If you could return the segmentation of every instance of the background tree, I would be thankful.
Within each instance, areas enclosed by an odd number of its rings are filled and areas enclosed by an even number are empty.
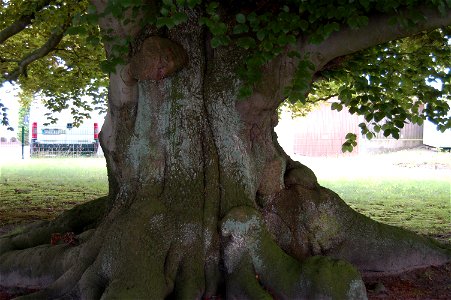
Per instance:
[[[56,109],[65,108],[65,98],[74,99],[97,89],[105,83],[100,67],[109,73],[108,112],[100,137],[107,164],[110,190],[108,196],[75,208],[51,222],[35,224],[17,233],[2,237],[0,241],[0,275],[5,286],[38,286],[44,289],[29,295],[29,299],[44,298],[210,298],[218,294],[231,298],[366,298],[366,293],[359,272],[391,273],[450,261],[450,249],[403,230],[375,222],[353,211],[333,192],[320,186],[311,170],[288,157],[278,144],[273,129],[277,121],[277,108],[286,99],[304,102],[312,89],[339,95],[343,105],[377,123],[382,113],[388,122],[383,132],[396,136],[401,121],[433,118],[441,128],[449,127],[449,119],[443,118],[449,108],[444,100],[449,90],[449,72],[446,61],[449,46],[447,28],[451,22],[450,4],[446,1],[370,1],[230,1],[226,3],[192,0],[137,1],[92,0],[93,7],[85,1],[71,2],[55,1],[2,1],[0,38],[2,79],[17,81],[27,90],[40,92],[53,97],[48,103]],[[419,76],[395,59],[400,55],[413,55],[411,50],[421,43],[431,50],[418,51],[423,62],[414,70],[423,72]],[[425,78],[442,80],[444,86],[441,90],[429,88],[424,82]],[[101,61],[99,35],[106,54],[106,61]],[[424,114],[418,110],[419,102],[428,102]],[[388,42],[409,36],[415,36],[408,40]],[[412,58],[407,65],[414,67],[416,59]],[[353,147],[352,136],[346,148]]]
[[[29,117],[29,109],[27,109],[23,107],[21,107],[18,112],[19,118],[17,135],[16,137],[18,141],[22,142],[22,131],[23,129],[24,142],[25,146],[29,144],[29,130],[28,121],[25,120]]]

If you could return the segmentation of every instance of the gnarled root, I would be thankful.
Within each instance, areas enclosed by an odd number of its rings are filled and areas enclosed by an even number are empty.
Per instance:
[[[267,230],[258,212],[251,207],[238,207],[231,210],[223,220],[221,226],[222,237],[227,240],[224,250],[224,261],[227,273],[226,277],[227,287],[227,298],[236,299],[269,299],[273,297],[277,299],[303,299],[320,298],[343,299],[366,299],[366,290],[358,272],[350,264],[340,260],[317,256],[311,257],[301,262],[286,254],[274,241]]]
[[[451,260],[451,250],[436,242],[403,229],[379,223],[356,212],[351,208],[333,192],[318,185],[312,171],[299,163],[291,162],[285,176],[286,189],[282,191],[263,207],[265,221],[270,231],[286,252],[300,259],[314,255],[326,255],[346,260],[354,265],[362,272],[369,273],[373,272],[382,273],[397,273],[412,269],[433,265],[441,265]]]
[[[50,243],[52,234],[59,233],[73,232],[79,234],[90,229],[94,228],[106,212],[108,201],[108,197],[103,197],[77,206],[63,213],[54,220],[37,222],[31,224],[20,228],[11,233],[0,236],[0,255],[8,251],[24,249]]]
[[[1,286],[6,287],[19,287],[39,289],[57,283],[63,278],[74,277],[73,273],[80,273],[83,265],[81,257],[86,257],[82,245],[89,239],[93,232],[92,228],[97,225],[106,210],[108,198],[104,197],[78,206],[65,212],[56,219],[49,222],[37,222],[19,229],[14,232],[0,237],[0,270]],[[69,231],[80,246],[75,246],[75,243],[67,244],[63,243],[51,245],[51,237],[56,233],[65,233]]]

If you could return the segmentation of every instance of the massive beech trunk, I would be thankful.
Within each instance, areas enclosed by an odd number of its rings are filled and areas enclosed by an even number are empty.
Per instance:
[[[394,273],[423,266],[446,263],[450,258],[450,252],[428,240],[406,231],[374,222],[352,210],[333,192],[319,185],[312,171],[300,163],[292,161],[279,146],[273,129],[277,122],[276,109],[283,99],[282,91],[293,75],[297,61],[285,55],[276,58],[262,70],[263,78],[249,99],[238,100],[236,95],[242,83],[236,74],[236,66],[242,61],[243,51],[232,47],[210,48],[208,32],[198,25],[198,15],[192,12],[186,24],[159,34],[141,32],[127,64],[119,66],[110,77],[109,110],[101,135],[101,143],[106,158],[110,187],[109,196],[77,207],[51,222],[32,225],[21,232],[2,237],[0,241],[0,277],[2,286],[36,287],[41,290],[24,298],[143,299],[161,299],[168,298],[195,299],[219,296],[234,299],[365,298],[367,294],[359,273]],[[309,52],[318,71],[334,57],[368,46],[365,40],[369,33],[363,32],[356,46],[337,45],[333,55],[330,45],[304,45],[299,41],[299,51]],[[104,19],[101,26],[113,28],[118,35],[138,33],[135,27],[125,28],[113,20]],[[57,245],[50,245],[51,234],[73,232],[77,236]],[[396,32],[385,39],[399,37],[403,32]],[[341,38],[339,33],[330,40]]]

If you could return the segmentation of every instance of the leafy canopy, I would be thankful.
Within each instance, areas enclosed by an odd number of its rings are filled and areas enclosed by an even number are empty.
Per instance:
[[[22,106],[28,107],[34,95],[38,95],[44,99],[47,107],[55,111],[66,109],[72,104],[75,123],[88,116],[83,110],[91,111],[92,107],[102,104],[105,100],[105,88],[108,84],[107,75],[99,68],[99,63],[105,59],[104,51],[100,41],[100,32],[98,26],[89,23],[77,24],[77,18],[86,13],[89,1],[22,1],[12,0],[1,2],[0,13],[0,30],[2,34],[19,20],[29,19],[28,25],[12,36],[3,41],[0,33],[0,84],[7,80],[16,82],[21,88],[20,99]],[[46,43],[61,34],[61,39],[48,50]],[[43,57],[35,57],[40,51],[47,52]],[[93,99],[93,103],[88,103],[85,96]],[[4,117],[3,122],[7,122]]]
[[[413,26],[425,19],[418,7],[429,6],[445,14],[450,10],[451,4],[450,0],[344,0],[228,1],[225,6],[222,2],[194,0],[158,0],[156,6],[140,0],[110,0],[104,12],[100,14],[87,1],[41,0],[32,1],[18,0],[2,0],[0,9],[0,81],[11,80],[20,84],[25,97],[37,93],[46,97],[48,106],[56,110],[66,108],[70,100],[78,107],[89,108],[90,104],[80,99],[85,95],[90,95],[100,102],[104,101],[105,95],[101,88],[107,85],[106,73],[114,71],[117,64],[124,63],[132,50],[133,37],[115,37],[113,32],[100,32],[97,25],[98,19],[108,14],[118,19],[125,25],[139,19],[141,28],[173,29],[184,24],[189,10],[198,10],[204,13],[199,23],[207,28],[211,38],[211,47],[216,48],[231,45],[245,49],[248,54],[238,72],[244,82],[239,95],[243,100],[251,94],[254,86],[261,79],[261,67],[287,49],[293,49],[300,38],[307,43],[319,44],[334,32],[346,27],[359,28],[367,25],[370,17],[377,13],[393,14],[391,23],[406,27]],[[399,137],[399,131],[406,121],[421,124],[426,117],[435,122],[441,131],[451,127],[451,119],[445,115],[449,109],[450,91],[450,28],[448,27],[385,44],[334,60],[316,75],[308,58],[293,50],[288,55],[298,58],[298,67],[293,81],[286,89],[286,97],[292,107],[296,107],[337,96],[339,101],[333,104],[333,109],[339,110],[344,106],[348,106],[351,112],[364,116],[366,121],[360,125],[363,133],[370,138],[381,129],[386,136]],[[29,21],[23,29],[3,40],[1,36],[18,20]],[[343,150],[351,150],[355,142],[355,135],[348,135]],[[103,43],[109,43],[113,45],[104,58]],[[431,86],[428,82],[439,82],[440,88]]]

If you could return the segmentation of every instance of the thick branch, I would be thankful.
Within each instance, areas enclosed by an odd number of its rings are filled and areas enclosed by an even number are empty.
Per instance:
[[[18,67],[4,78],[8,81],[16,81],[21,74],[26,74],[26,69],[29,64],[45,56],[53,50],[60,42],[64,36],[64,32],[68,27],[70,23],[68,22],[63,26],[59,32],[52,34],[45,44],[31,53],[22,58],[20,62],[18,63]]]
[[[319,45],[309,45],[303,49],[304,51],[312,54],[311,58],[319,70],[334,58],[350,54],[386,42],[406,37],[422,31],[432,30],[438,28],[451,25],[451,10],[444,16],[440,15],[439,11],[428,8],[421,9],[425,17],[425,21],[419,23],[414,26],[408,28],[397,25],[390,25],[390,15],[378,15],[369,18],[368,26],[358,29],[345,28],[333,34]]]
[[[0,31],[0,44],[1,44],[9,38],[20,32],[25,29],[28,25],[30,25],[32,21],[35,17],[35,13],[50,4],[51,0],[44,0],[36,3],[35,11],[32,12],[27,14],[22,15],[15,20],[12,24]]]

